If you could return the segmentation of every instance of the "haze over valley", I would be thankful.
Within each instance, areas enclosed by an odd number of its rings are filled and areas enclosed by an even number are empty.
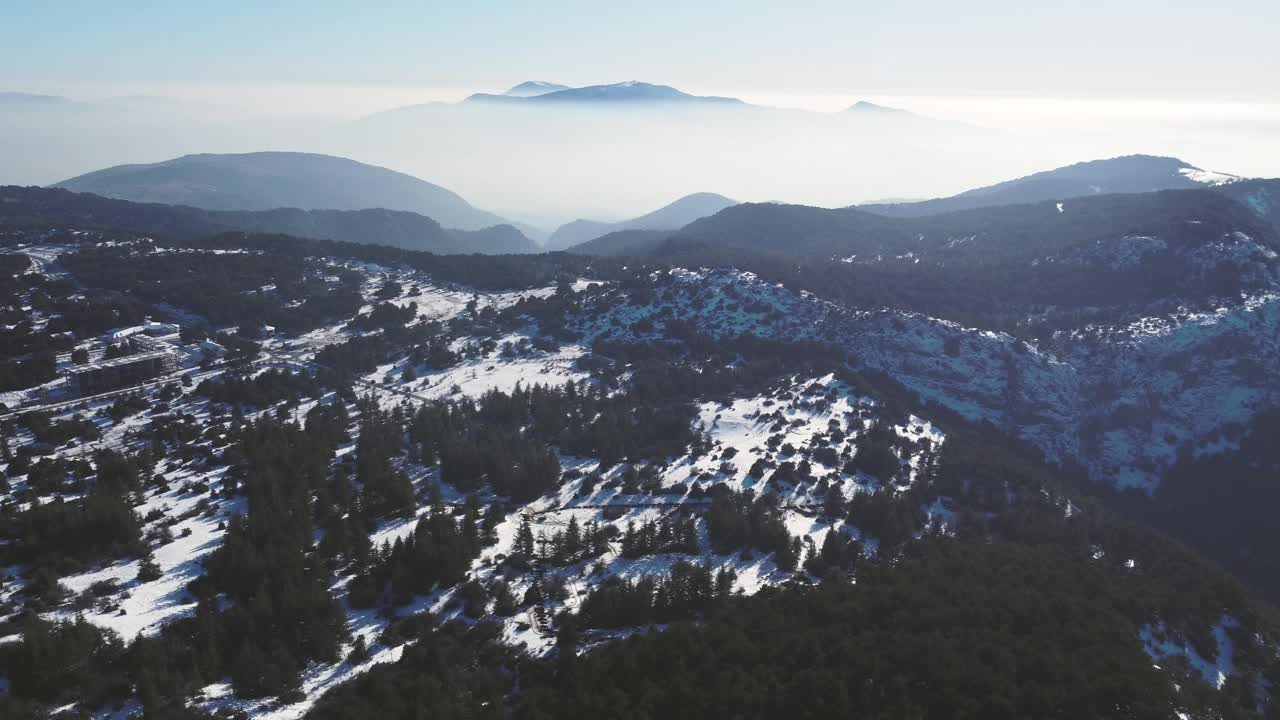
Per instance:
[[[205,101],[156,97],[95,100],[14,98],[0,99],[0,149],[7,159],[8,182],[46,185],[114,165],[164,161],[186,154],[272,150],[302,151],[336,155],[405,172],[459,192],[472,203],[549,231],[576,218],[610,221],[638,215],[691,192],[714,192],[746,201],[782,201],[833,207],[892,198],[933,198],[1075,161],[1135,153],[1176,156],[1210,169],[1260,176],[1280,164],[1280,104],[1197,105],[1193,102],[1158,103],[984,98],[891,97],[872,105],[850,92],[843,110],[782,108],[771,104],[787,98],[765,97],[759,102],[691,102],[636,92],[636,87],[614,82],[610,87],[626,101],[587,96],[560,102],[517,97],[515,102],[496,102],[466,91],[451,91],[458,99],[378,108],[354,117],[337,114],[346,94],[342,88],[315,88],[310,96],[330,99],[328,107],[300,110],[263,103],[250,93]]]

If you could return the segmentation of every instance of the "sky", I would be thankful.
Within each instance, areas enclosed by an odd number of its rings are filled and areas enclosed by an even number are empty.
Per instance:
[[[616,218],[645,212],[686,192],[717,191],[742,200],[784,200],[826,205],[945,194],[1077,161],[1134,153],[1175,155],[1201,167],[1252,176],[1280,177],[1279,0],[1079,0],[1069,3],[988,0],[792,2],[433,1],[356,3],[313,0],[174,2],[49,0],[9,3],[0,16],[0,90],[62,95],[84,102],[57,115],[0,110],[0,183],[45,184],[114,164],[158,161],[188,153],[281,149],[328,152],[401,170],[457,191],[474,204],[549,226],[576,217]],[[854,135],[829,122],[820,133],[803,117],[793,124],[710,128],[674,124],[654,130],[643,122],[606,126],[558,115],[505,126],[455,110],[372,133],[362,119],[393,108],[436,101],[457,102],[475,91],[500,91],[527,79],[579,86],[637,80],[672,85],[691,93],[734,96],[761,105],[836,113],[862,99],[993,133],[907,141]]]
[[[0,27],[0,87],[95,93],[181,86],[325,85],[360,88],[499,88],[531,77],[578,85],[637,79],[721,92],[820,95],[849,91],[893,95],[1006,95],[1042,97],[1143,98],[1250,101],[1280,100],[1274,32],[1280,25],[1280,4],[1272,0],[1124,0],[1039,3],[1022,0],[779,2],[609,2],[350,2],[277,0],[269,3],[228,0],[219,3],[51,0],[10,4]]]

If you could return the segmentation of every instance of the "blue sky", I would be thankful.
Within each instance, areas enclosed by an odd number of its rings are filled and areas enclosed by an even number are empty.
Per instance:
[[[638,78],[706,91],[807,92],[845,89],[880,93],[981,94],[1090,97],[1274,100],[1280,97],[1280,54],[1273,35],[1280,22],[1280,3],[1273,0],[1186,0],[1049,3],[997,0],[961,2],[642,2],[415,2],[411,3],[275,2],[46,2],[9,3],[0,26],[0,89],[159,87],[203,83],[258,85],[281,83],[478,88],[501,87],[530,77],[581,85]]]

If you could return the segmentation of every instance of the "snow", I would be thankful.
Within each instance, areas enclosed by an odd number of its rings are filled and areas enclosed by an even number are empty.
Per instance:
[[[327,691],[360,675],[378,665],[398,661],[403,653],[405,646],[387,647],[375,644],[376,633],[365,627],[359,634],[364,636],[370,649],[370,659],[362,663],[354,664],[344,661],[332,664],[312,663],[302,674],[302,690],[306,698],[294,704],[281,704],[271,698],[248,700],[238,698],[233,694],[230,684],[225,682],[212,684],[201,689],[205,699],[198,703],[207,711],[216,713],[221,710],[242,711],[257,720],[296,720],[304,716],[320,699]],[[343,655],[350,651],[352,645],[348,644],[343,649]]]
[[[201,561],[220,545],[225,529],[218,526],[243,508],[243,499],[224,502],[213,516],[202,514],[181,521],[171,527],[175,540],[154,549],[154,558],[163,573],[159,579],[146,583],[137,582],[138,560],[117,562],[100,569],[63,577],[60,583],[73,593],[85,593],[95,582],[115,582],[122,591],[108,596],[108,603],[97,603],[91,610],[79,613],[68,610],[59,610],[45,615],[46,619],[67,619],[79,614],[91,623],[116,632],[127,641],[141,634],[152,635],[165,623],[194,611],[195,599],[186,593],[186,585],[202,573]],[[211,472],[194,475],[178,473],[170,477],[170,491],[152,494],[137,510],[144,518],[151,509],[165,509],[164,518],[179,517],[195,512],[199,496],[182,489],[187,481],[215,482],[227,469],[223,467]]]
[[[424,369],[418,372],[416,379],[407,383],[400,381],[394,386],[412,393],[418,398],[426,400],[457,396],[476,397],[493,390],[510,393],[517,385],[562,385],[569,381],[578,382],[589,378],[589,373],[575,370],[573,365],[585,352],[578,345],[562,345],[554,352],[531,351],[528,355],[504,356],[501,350],[505,342],[515,344],[529,338],[519,335],[509,335],[499,339],[496,349],[482,357],[466,360],[454,367],[442,370]],[[378,383],[387,373],[389,369],[376,371],[365,379]],[[397,363],[394,376],[398,377],[404,370]]]
[[[1239,625],[1234,618],[1224,615],[1212,628],[1212,634],[1215,640],[1216,659],[1212,661],[1205,659],[1190,644],[1172,636],[1162,623],[1144,625],[1140,628],[1139,637],[1147,654],[1158,663],[1172,657],[1184,657],[1192,671],[1198,673],[1212,688],[1221,689],[1230,675],[1235,671],[1234,656],[1234,644],[1227,630]]]
[[[1179,169],[1179,174],[1192,181],[1203,184],[1213,186],[1222,185],[1235,182],[1241,180],[1241,177],[1229,174],[1203,170],[1191,167],[1188,167]]]
[[[723,483],[734,489],[771,490],[790,503],[820,504],[824,497],[812,487],[804,488],[779,487],[777,483],[770,483],[771,470],[758,480],[748,474],[756,460],[799,463],[811,447],[822,445],[833,426],[841,429],[845,437],[839,444],[830,444],[840,458],[835,468],[815,461],[811,463],[814,479],[825,479],[839,487],[846,497],[880,483],[870,476],[843,474],[842,467],[859,435],[865,430],[875,412],[872,401],[854,395],[848,386],[829,375],[820,378],[792,378],[790,385],[770,394],[736,399],[728,403],[706,402],[700,406],[697,424],[706,431],[712,443],[712,451],[702,458],[687,457],[676,460],[663,476],[663,485]],[[928,422],[912,416],[906,426],[894,427],[895,432],[914,443],[926,439],[936,446],[943,440],[942,433]],[[729,474],[721,471],[725,462],[734,468]],[[787,445],[797,449],[794,455],[784,454]],[[787,394],[798,396],[791,400],[784,399]],[[701,480],[704,475],[712,476],[710,480]],[[914,469],[908,473],[914,480]]]
[[[1280,372],[1280,294],[1269,292],[1226,299],[1213,311],[1179,311],[1131,323],[1058,334],[1042,349],[1003,334],[978,331],[935,318],[890,310],[850,310],[758,280],[753,274],[726,270],[679,270],[657,287],[650,302],[640,305],[615,288],[591,295],[570,325],[584,334],[584,345],[598,338],[637,342],[662,341],[669,321],[682,320],[710,337],[752,336],[821,342],[847,350],[856,365],[886,372],[926,401],[942,404],[973,422],[988,422],[1039,446],[1051,463],[1078,458],[1096,479],[1151,489],[1185,442],[1199,443],[1228,423],[1245,423],[1266,404],[1280,402],[1280,388],[1267,380]],[[1162,239],[1135,236],[1098,244],[1095,257],[1109,265],[1128,265],[1162,244]],[[1216,242],[1224,249],[1266,262],[1264,245],[1232,233]],[[1126,406],[1152,417],[1152,422],[1116,423]],[[1099,398],[1100,386],[1117,390],[1114,399]],[[959,353],[944,352],[947,342],[959,344]],[[1168,363],[1185,356],[1191,368]]]
[[[1039,445],[1051,460],[1081,456],[1092,473],[1122,486],[1151,487],[1157,472],[1175,460],[1179,446],[1205,438],[1227,422],[1244,422],[1280,394],[1272,380],[1280,370],[1280,294],[1257,294],[1230,299],[1210,312],[1185,310],[1113,326],[1093,326],[1055,337],[1050,350],[927,316],[881,309],[849,310],[736,271],[676,270],[643,306],[619,288],[579,279],[585,309],[567,322],[584,340],[545,351],[529,348],[532,327],[497,338],[494,349],[447,369],[415,368],[416,379],[403,381],[407,357],[396,358],[360,381],[389,403],[478,395],[537,383],[558,384],[590,378],[575,367],[595,338],[661,342],[671,320],[685,321],[714,338],[742,335],[826,343],[848,350],[854,366],[886,371],[926,400],[1012,432]],[[470,579],[493,580],[502,557],[511,554],[522,516],[530,517],[536,535],[555,533],[573,519],[618,527],[679,514],[697,518],[700,552],[627,559],[613,549],[602,558],[551,571],[567,580],[571,595],[560,608],[575,608],[587,591],[609,579],[668,573],[682,559],[736,571],[735,590],[749,594],[796,577],[778,570],[770,554],[713,554],[699,512],[706,504],[687,492],[719,484],[778,495],[784,524],[811,549],[820,548],[829,532],[847,533],[874,555],[879,543],[843,521],[826,519],[820,511],[826,487],[837,487],[845,498],[886,485],[876,478],[843,470],[857,439],[881,413],[879,407],[830,375],[818,377],[794,376],[759,394],[702,401],[693,422],[710,439],[711,452],[673,458],[656,465],[659,490],[653,494],[625,494],[615,482],[626,466],[608,468],[591,494],[578,495],[584,480],[571,481],[526,506],[514,508],[496,528],[497,544],[484,550],[468,571]],[[72,593],[84,593],[97,582],[114,582],[119,587],[83,612],[87,620],[129,638],[149,634],[195,607],[184,586],[200,573],[200,561],[219,545],[225,531],[220,527],[243,503],[186,490],[187,484],[218,484],[225,467],[191,469],[161,465],[170,488],[149,490],[137,512],[163,514],[147,528],[175,517],[174,540],[153,548],[163,578],[137,584],[138,561],[113,563],[60,579]],[[247,710],[253,717],[293,720],[305,714],[326,690],[378,664],[398,660],[404,647],[388,648],[375,642],[389,621],[375,610],[347,611],[351,629],[368,642],[372,657],[365,663],[312,664],[303,674],[304,703],[236,700],[225,682],[207,686],[200,704],[207,709]],[[516,292],[482,292],[434,283],[428,275],[395,268],[362,266],[383,276],[364,285],[367,302],[386,279],[405,288],[391,303],[416,306],[418,323],[458,318],[474,299],[478,308],[502,309],[528,297],[548,297],[555,287]],[[1217,688],[1235,668],[1227,616],[1212,628],[1219,650],[1212,664],[1158,625],[1143,626],[1139,636],[1153,660],[1179,656]],[[1097,242],[1086,259],[1113,268],[1134,268],[1167,246],[1160,237],[1129,236]],[[306,367],[320,348],[352,336],[342,322],[290,342],[265,345],[268,362]],[[911,449],[902,459],[900,481],[915,483],[925,448],[946,442],[940,430],[923,418],[911,416],[891,428]],[[1273,261],[1275,252],[1237,232],[1209,244],[1203,263]],[[525,614],[502,620],[505,640],[538,655],[550,650],[555,639]],[[397,610],[399,616],[424,611],[463,620],[450,587]],[[757,479],[748,472],[757,461],[798,464],[808,457],[814,482],[785,483],[770,469]],[[119,423],[101,419],[104,447],[122,447],[151,417],[138,414]],[[949,498],[934,497],[920,507],[931,522],[953,530],[957,517]],[[417,522],[413,517],[381,522],[371,537],[377,545],[408,536]],[[207,418],[207,404],[188,395],[173,403],[175,410]],[[406,469],[419,491],[439,477],[436,471],[409,464]],[[1090,420],[1128,414],[1144,420],[1084,431]],[[562,466],[590,473],[601,470],[593,459],[561,457]],[[828,467],[811,456],[826,444],[840,460]],[[517,597],[532,583],[528,573],[508,578]],[[1100,381],[1115,387],[1114,398],[1099,399],[1090,393]],[[1198,444],[1196,452],[1221,452],[1231,446],[1223,440]],[[0,587],[0,600],[12,597],[21,585],[15,580]],[[335,596],[344,598],[350,576],[334,579]],[[1188,367],[1167,367],[1166,359],[1186,355]],[[1257,364],[1251,380],[1240,366],[1245,358]],[[45,617],[72,617],[73,611],[63,608]],[[92,402],[86,416],[111,402]],[[447,501],[461,496],[445,485]],[[1068,502],[1064,513],[1080,511]]]

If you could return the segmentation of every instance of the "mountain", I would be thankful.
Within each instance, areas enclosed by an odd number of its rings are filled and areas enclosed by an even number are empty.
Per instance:
[[[892,219],[861,210],[737,204],[676,231],[621,230],[590,243],[655,234],[660,245],[640,263],[553,252],[526,257],[444,256],[241,232],[177,246],[143,227],[149,223],[216,223],[242,213],[317,230],[372,211],[217,211],[132,203],[44,188],[0,188],[5,254],[0,289],[5,447],[0,455],[0,676],[0,717],[43,717],[59,707],[101,716],[129,706],[174,716],[229,714],[248,718],[607,717],[623,706],[639,717],[1273,718],[1280,707],[1280,620],[1265,598],[1280,599],[1280,485],[1280,288],[1275,232],[1246,198],[1268,201],[1264,185],[1239,200],[1209,189],[1104,195]],[[180,355],[182,368],[108,398],[75,397],[49,375],[99,376],[98,358],[146,348],[128,367],[154,362],[157,347]],[[103,333],[150,317],[181,323],[181,334],[113,344]]]
[[[447,231],[458,245],[461,252],[489,254],[521,254],[536,253],[542,251],[537,243],[530,239],[523,227],[509,224],[502,224],[476,230],[447,229]]]
[[[663,230],[617,230],[567,248],[566,251],[575,254],[609,257],[632,257],[646,255],[655,251],[671,238],[673,231]]]
[[[190,239],[231,231],[270,233],[380,245],[444,254],[500,254],[537,252],[536,245],[511,225],[498,225],[474,231],[444,228],[432,218],[411,212],[382,209],[342,210],[304,210],[297,208],[275,208],[267,210],[208,210],[189,206],[133,202],[55,188],[0,186],[0,224],[10,226],[57,225],[96,228],[117,228],[177,239]]]
[[[907,111],[902,109],[879,105],[868,101],[858,101],[843,112],[854,114],[881,114],[886,115],[911,114]]]
[[[71,102],[67,97],[19,92],[0,92],[0,106],[9,107],[45,107],[66,105]]]
[[[622,255],[695,267],[731,265],[839,297],[850,304],[893,302],[897,306],[968,324],[1005,329],[1012,323],[1026,327],[1029,315],[1046,328],[1059,328],[1082,312],[1113,319],[1161,311],[1164,303],[1209,308],[1219,299],[1266,290],[1280,277],[1280,229],[1224,193],[1204,189],[1084,197],[1065,201],[991,207],[913,218],[886,217],[856,208],[830,209],[791,205],[741,203],[673,232],[613,233],[574,248],[583,254]]]
[[[811,257],[827,258],[852,250],[882,252],[910,248],[913,241],[911,229],[902,221],[851,208],[835,210],[808,206],[772,203],[744,203],[731,206],[709,216],[696,220],[676,231],[654,231],[626,236],[606,235],[574,247],[573,251],[588,254],[630,254],[653,251],[668,239],[675,239],[682,243],[695,242],[706,247],[790,258]]]
[[[450,190],[402,173],[340,157],[297,152],[260,152],[244,154],[207,154],[189,155],[153,164],[115,166],[59,182],[55,186],[124,200],[194,206],[209,210],[266,210],[290,206],[303,209],[357,210],[379,208],[412,212],[427,216],[448,227],[472,230],[507,223],[502,217],[475,208]]]
[[[485,201],[491,209],[553,208],[557,224],[579,217],[595,219],[583,209],[618,207],[618,197],[670,186],[677,167],[687,190],[713,189],[733,198],[804,197],[822,206],[848,205],[852,198],[933,197],[954,187],[972,187],[973,167],[1013,167],[1028,154],[1012,148],[1023,141],[997,131],[906,112],[880,111],[820,112],[704,97],[683,88],[640,83],[619,83],[551,92],[530,97],[513,97],[498,90],[453,103],[440,102],[409,105],[373,113],[334,129],[333,153],[394,165],[424,177],[483,178]],[[1005,168],[996,177],[1012,177],[1012,170]]]
[[[690,95],[670,86],[652,84],[636,81],[627,81],[620,83],[563,89],[544,93],[512,95],[510,91],[501,95],[478,93],[470,96],[463,102],[500,102],[524,105],[564,104],[603,105],[702,105],[747,107],[746,103],[736,98]]]
[[[243,231],[291,235],[302,237],[382,245],[443,254],[513,254],[537,252],[537,246],[512,225],[504,224],[476,230],[462,230],[445,228],[431,218],[411,212],[382,209],[346,210],[303,210],[295,208],[278,208],[264,211],[211,211],[208,216],[214,221]]]
[[[864,210],[894,217],[915,217],[957,210],[1021,203],[1031,203],[1101,194],[1153,192],[1159,190],[1199,188],[1233,182],[1238,177],[1204,170],[1176,158],[1141,155],[1130,155],[1121,157],[1083,162],[964,192],[951,197],[899,204],[870,204],[859,206]]]
[[[569,86],[554,83],[539,81],[525,81],[507,90],[503,95],[515,97],[529,97],[546,94],[552,92],[571,89]]]
[[[904,131],[931,133],[939,132],[946,133],[983,132],[979,128],[960,122],[939,119],[915,113],[904,109],[881,105],[864,100],[855,103],[838,114],[841,119],[854,124],[865,133],[888,132],[893,133]]]
[[[702,192],[688,195],[649,213],[629,220],[611,223],[579,219],[561,226],[551,235],[546,244],[547,250],[558,250],[567,249],[614,232],[629,230],[653,231],[678,229],[700,218],[712,215],[727,207],[736,205],[737,201],[718,194]]]
[[[1113,194],[1081,197],[1059,203],[1051,201],[975,208],[914,217],[888,217],[857,207],[833,209],[774,204],[740,204],[682,227],[678,235],[736,248],[791,257],[840,257],[914,253],[916,257],[945,256],[949,262],[994,262],[1021,261],[1101,238],[1143,234],[1168,234],[1172,228],[1213,226],[1217,230],[1216,218],[1228,218],[1250,234],[1269,235],[1256,218],[1231,198],[1209,189],[1133,194]]]
[[[1221,184],[1215,187],[1216,191],[1235,200],[1251,211],[1261,220],[1270,224],[1280,232],[1280,179],[1255,179],[1253,180],[1241,180]]]

